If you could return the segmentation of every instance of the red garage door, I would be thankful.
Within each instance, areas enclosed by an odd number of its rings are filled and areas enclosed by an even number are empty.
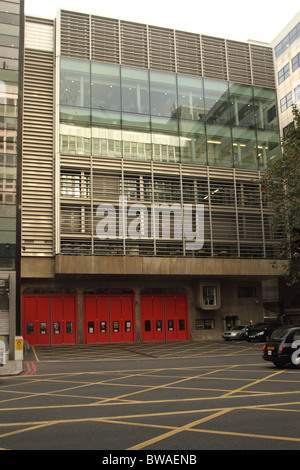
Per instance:
[[[84,333],[85,343],[107,343],[134,342],[134,295],[108,295],[86,294],[84,297]]]
[[[161,341],[184,340],[188,340],[188,319],[187,296],[183,295],[173,296],[175,295],[141,295],[141,314],[142,336],[142,341]]]
[[[77,300],[76,296],[63,296],[59,295],[55,296],[39,295],[35,296],[29,295],[23,295],[23,337],[27,340],[29,345],[43,345],[66,344],[76,344],[77,316]]]

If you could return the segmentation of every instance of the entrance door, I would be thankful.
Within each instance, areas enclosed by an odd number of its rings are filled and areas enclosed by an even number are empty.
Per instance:
[[[143,295],[141,297],[141,312],[142,340],[143,342],[150,341],[161,341],[184,340],[188,339],[188,326],[187,322],[188,318],[187,303],[187,296],[183,295],[179,296],[169,295],[171,296],[155,295],[153,296]]]
[[[33,296],[23,295],[23,337],[27,340],[29,345],[76,344],[76,304],[77,306],[76,296]]]
[[[84,303],[85,343],[105,343],[134,342],[134,297],[131,295],[106,295],[88,294],[84,296]]]

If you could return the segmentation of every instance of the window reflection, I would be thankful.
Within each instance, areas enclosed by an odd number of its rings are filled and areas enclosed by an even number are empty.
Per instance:
[[[278,133],[273,131],[258,131],[257,136],[257,141],[258,149],[257,153],[259,165],[259,169],[266,169],[267,165],[269,161],[280,156],[280,139]]]
[[[178,104],[180,116],[181,119],[185,119],[200,120],[204,117],[204,105],[203,88],[202,79],[194,77],[188,76],[178,75]]]
[[[92,92],[92,107],[95,109],[104,110],[119,111],[121,110],[120,89],[120,66],[92,62],[91,66],[92,74],[91,78]]]
[[[230,129],[226,127],[218,125],[207,125],[207,142],[208,164],[210,165],[223,166],[228,167],[232,166],[231,136]]]
[[[90,74],[89,69],[90,67],[89,62],[79,60],[75,60],[63,58],[61,61],[61,72],[60,95],[60,101],[61,105],[84,107],[90,107]]]
[[[277,108],[276,91],[274,90],[264,88],[254,87],[254,102],[256,117],[257,127],[261,129],[269,129],[278,130],[279,126]]]
[[[251,168],[256,169],[257,165],[256,140],[255,131],[250,129],[233,128],[233,142],[234,162],[236,167]]]
[[[206,151],[206,142],[205,127],[203,123],[188,121],[180,121],[180,140],[181,160],[188,163],[189,162],[206,165],[207,164]]]
[[[61,62],[60,111],[61,130],[60,147],[62,153],[84,155],[106,156],[120,158],[191,163],[205,165],[246,168],[265,168],[269,160],[280,154],[276,94],[275,90],[216,80],[144,69],[62,58]],[[16,105],[0,101],[0,106],[14,126]],[[2,139],[4,146],[4,141],[14,151],[13,142]]]
[[[229,88],[230,90],[230,98],[232,121],[232,125],[237,126],[251,127],[253,128],[255,124],[254,108],[253,101],[253,92],[251,87],[239,84],[230,84]]]
[[[157,116],[162,116],[171,117],[176,115],[177,111],[177,104],[176,81],[176,75],[163,72],[150,71],[150,82],[151,104],[151,114]]]
[[[229,108],[228,85],[226,82],[216,80],[204,79],[204,85],[205,107],[206,121],[209,123],[230,124],[230,112]]]
[[[122,110],[125,112],[139,113],[146,114],[150,114],[149,95],[149,86],[148,71],[127,67],[123,67],[121,71],[122,77]]]

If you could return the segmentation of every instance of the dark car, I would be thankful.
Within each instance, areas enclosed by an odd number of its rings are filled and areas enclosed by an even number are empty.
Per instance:
[[[264,345],[263,350],[263,359],[271,362],[278,367],[282,367],[286,364],[290,364],[294,367],[300,368],[300,326],[291,326],[285,325],[277,329],[273,332],[269,341]]]
[[[248,333],[247,340],[249,342],[253,340],[254,341],[267,341],[271,336],[272,332],[276,329],[281,326],[281,323],[277,322],[273,322],[275,323],[257,323],[252,326],[248,329]]]
[[[225,331],[222,336],[226,341],[233,340],[242,340],[246,339],[246,333],[247,325],[240,325],[232,327],[232,328]]]

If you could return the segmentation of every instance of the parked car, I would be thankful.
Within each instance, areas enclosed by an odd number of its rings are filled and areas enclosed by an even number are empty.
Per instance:
[[[278,322],[273,322],[275,323],[257,323],[252,326],[248,329],[247,340],[248,342],[253,341],[266,341],[270,338],[273,331],[277,328],[281,326],[282,324]]]
[[[226,341],[233,340],[242,340],[246,339],[246,331],[247,325],[240,325],[232,327],[232,328],[225,331],[222,336]]]
[[[263,347],[263,359],[271,362],[278,367],[282,367],[286,364],[290,364],[294,367],[300,368],[300,326],[291,326],[285,325],[275,330],[272,334],[270,339]]]

